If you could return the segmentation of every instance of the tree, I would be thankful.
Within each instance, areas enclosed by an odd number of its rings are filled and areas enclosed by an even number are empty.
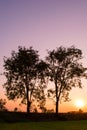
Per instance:
[[[40,73],[40,67],[41,61],[39,60],[38,51],[34,50],[31,46],[29,49],[27,49],[24,47],[19,47],[18,50],[18,52],[13,51],[11,55],[11,58],[4,58],[4,67],[6,71],[5,70],[5,75],[7,80],[5,84],[4,85],[8,99],[12,99],[11,100],[20,98],[21,99],[21,103],[26,103],[27,105],[27,113],[31,112],[30,111],[31,105],[33,101],[37,99],[37,100],[41,98],[41,93],[42,95],[42,99],[45,95],[44,94],[43,88],[44,89],[43,81],[39,79],[38,78],[42,77]],[[42,72],[44,72],[43,69]],[[42,83],[39,82],[42,81]]]
[[[52,81],[54,83],[55,87],[55,89],[49,89],[48,92],[49,97],[51,94],[54,95],[54,96],[56,100],[56,113],[58,113],[59,103],[60,100],[63,99],[66,101],[70,100],[69,99],[69,92],[72,88],[73,87],[77,87],[82,88],[81,80],[81,77],[85,76],[84,75],[85,69],[80,62],[80,61],[82,58],[82,52],[81,50],[76,48],[73,46],[68,48],[60,47],[55,50],[51,51],[48,52],[48,56],[46,58],[47,62],[49,65],[49,75],[50,81]]]
[[[5,108],[6,102],[6,100],[4,99],[0,99],[0,111],[7,111],[6,106]]]
[[[17,112],[18,110],[18,108],[16,106],[14,109],[14,112]]]

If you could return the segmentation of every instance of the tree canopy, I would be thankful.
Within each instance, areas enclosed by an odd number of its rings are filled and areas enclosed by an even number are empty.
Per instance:
[[[65,101],[68,101],[69,97],[68,99],[69,92],[72,88],[73,87],[77,87],[82,88],[81,77],[85,76],[84,75],[85,69],[81,63],[80,62],[81,58],[82,60],[82,52],[81,50],[74,47],[74,46],[67,48],[60,46],[62,47],[60,47],[55,50],[53,50],[48,52],[48,57],[47,55],[46,60],[49,65],[49,77],[50,81],[54,82],[55,86],[55,88],[53,89],[49,89],[48,92],[49,97],[51,93],[53,95],[56,97],[56,113],[58,113],[59,102],[63,97]]]
[[[8,57],[4,57],[4,67],[5,71],[4,73],[6,77],[6,82],[4,85],[8,99],[12,100],[20,98],[21,102],[27,104],[27,113],[29,113],[31,109],[31,106],[34,101],[37,102],[38,106],[44,111],[46,111],[45,107],[46,97],[45,88],[47,88],[47,82],[49,81],[53,82],[55,87],[51,89],[48,90],[48,96],[54,96],[56,100],[56,113],[58,113],[59,103],[59,101],[63,99],[66,101],[70,100],[69,99],[69,93],[73,86],[74,87],[82,88],[81,78],[85,76],[84,74],[86,69],[83,66],[81,62],[82,56],[82,51],[79,49],[72,46],[68,48],[67,48],[60,46],[61,47],[54,49],[56,50],[48,51],[48,55],[46,56],[46,60],[42,60],[39,58],[38,51],[33,49],[32,47],[28,48],[28,49],[24,47],[20,47],[18,48],[18,52],[12,51],[11,56],[12,57],[6,58]]]
[[[43,98],[45,102],[45,96],[44,92],[45,84],[44,86],[43,84],[44,82],[43,80],[42,82],[42,78],[44,79],[43,74],[45,67],[44,68],[42,67],[46,64],[42,64],[45,62],[40,61],[39,58],[38,51],[35,50],[31,47],[28,49],[21,47],[19,47],[18,50],[18,52],[13,51],[10,58],[4,58],[4,67],[6,71],[5,70],[5,75],[7,80],[3,87],[5,87],[8,99],[16,99],[20,98],[22,103],[27,103],[27,110],[28,114],[30,111],[31,103],[35,100],[37,99],[39,102]],[[39,76],[39,81],[38,79]],[[43,86],[42,88],[42,84]],[[41,81],[40,79],[41,78]]]

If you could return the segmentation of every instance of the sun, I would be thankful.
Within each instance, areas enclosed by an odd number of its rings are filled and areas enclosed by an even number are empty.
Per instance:
[[[76,107],[81,108],[83,108],[85,104],[85,102],[81,99],[79,99],[75,101],[75,103]]]

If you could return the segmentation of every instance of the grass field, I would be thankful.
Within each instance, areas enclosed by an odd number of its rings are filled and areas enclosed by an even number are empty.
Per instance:
[[[87,120],[83,120],[85,121],[65,121],[51,122],[36,122],[22,123],[0,123],[0,130],[87,130]]]

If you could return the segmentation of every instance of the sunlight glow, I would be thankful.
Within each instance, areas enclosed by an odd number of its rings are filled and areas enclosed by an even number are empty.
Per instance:
[[[85,103],[82,99],[79,99],[75,101],[75,103],[76,107],[80,108],[84,107]]]

